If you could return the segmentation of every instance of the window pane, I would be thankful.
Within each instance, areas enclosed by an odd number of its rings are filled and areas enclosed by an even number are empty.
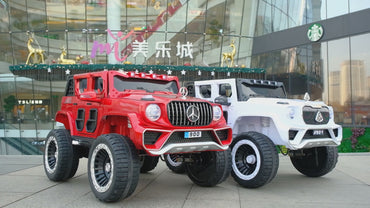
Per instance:
[[[81,28],[85,28],[86,27],[85,20],[85,4],[83,3],[75,3],[75,1],[73,0],[66,0],[67,6],[66,4],[67,18],[66,16],[67,22],[67,26],[68,30],[81,30]]]
[[[12,47],[13,47],[14,54],[13,59],[14,57],[14,64],[22,64],[26,63],[28,54],[29,54],[29,50],[27,50],[27,44],[28,36],[25,32],[23,33],[12,33],[11,36],[11,42],[13,43]],[[38,44],[30,43],[33,48],[35,47],[39,47],[36,45]],[[33,38],[36,39],[36,38],[37,37]],[[34,59],[29,59],[32,60]]]
[[[101,30],[103,31],[107,29],[106,14],[106,5],[105,1],[98,1],[101,3],[97,3],[94,1],[87,1],[86,4],[87,27],[86,29],[97,30]],[[120,15],[123,17],[124,17],[122,14]],[[124,21],[122,18],[121,21]]]
[[[239,35],[240,33],[240,28],[241,24],[243,7],[245,3],[245,1],[231,1],[227,1],[227,3],[225,15],[225,21],[223,31],[224,34]]]
[[[10,9],[11,7],[10,14],[10,30],[14,32],[15,31],[27,31],[28,27],[26,11],[26,4],[25,0],[21,0],[14,2],[15,1],[10,1],[8,2],[9,6]]]
[[[366,9],[370,8],[370,0],[349,0],[350,8],[350,12],[353,12]]]
[[[329,58],[328,56],[329,90],[329,104],[334,107],[335,115],[335,122],[343,124],[352,124],[351,105],[351,94],[348,92],[351,92],[350,77],[350,65],[348,64],[350,59],[349,52],[349,38],[340,39],[328,42],[328,50]]]
[[[66,23],[65,4],[65,0],[54,0],[51,2],[47,1],[46,7],[47,9],[47,19],[48,27],[49,31],[64,30],[66,29]]]
[[[354,114],[354,123],[357,125],[370,125],[370,56],[368,50],[370,46],[370,34],[355,36],[351,38],[351,67],[352,89],[352,95]]]
[[[10,35],[7,33],[0,33],[0,43],[1,47],[0,56],[0,61],[6,62],[8,63],[12,63],[13,58],[12,55],[12,51],[10,39]],[[0,70],[0,73],[3,73],[4,70]],[[7,69],[6,71],[8,71]]]
[[[288,26],[290,28],[294,27],[299,26],[306,23],[305,10],[305,1],[288,1],[288,15],[289,19]]]
[[[45,1],[37,0],[28,0],[27,3],[27,9],[28,17],[29,27],[31,31],[44,30],[48,27],[45,26],[47,26],[46,21],[47,21],[45,11]]]
[[[346,14],[349,12],[348,5],[348,0],[327,0],[327,18],[330,18]]]
[[[221,33],[223,32],[224,24],[224,23],[225,4],[221,3],[209,9],[208,9],[207,13],[206,32],[207,36],[206,37],[206,42],[211,46],[210,49],[212,49],[220,47],[221,41]]]
[[[9,30],[9,15],[8,11],[9,7],[5,2],[3,4],[1,1],[0,6],[0,32],[8,32]]]
[[[307,23],[317,22],[318,21],[326,19],[326,0],[310,0],[312,1],[307,1]]]

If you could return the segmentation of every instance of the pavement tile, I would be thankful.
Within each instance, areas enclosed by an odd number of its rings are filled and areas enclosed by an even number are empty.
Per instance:
[[[167,168],[164,162],[160,161],[154,170],[145,174],[140,174],[139,183],[133,195],[126,199],[113,203],[104,203],[96,199],[90,188],[87,172],[87,159],[81,159],[79,169],[73,178],[65,182],[58,183],[48,180],[45,174],[40,157],[32,157],[28,161],[28,156],[16,157],[12,156],[0,157],[1,170],[5,169],[12,172],[0,176],[0,207],[64,207],[143,207],[147,208],[166,207],[176,208],[221,207],[238,207],[242,208],[259,207],[333,207],[338,208],[351,207],[368,208],[370,203],[370,189],[369,182],[370,166],[363,164],[370,164],[370,154],[340,154],[337,166],[333,171],[323,177],[313,178],[307,177],[296,171],[290,162],[289,157],[280,157],[280,163],[277,175],[268,185],[255,189],[248,189],[240,186],[230,177],[224,182],[214,187],[200,187],[192,183],[186,174],[175,174]]]

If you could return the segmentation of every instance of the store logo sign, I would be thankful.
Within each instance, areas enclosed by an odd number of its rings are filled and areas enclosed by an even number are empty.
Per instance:
[[[108,34],[116,41],[112,44],[108,43],[101,43],[97,41],[94,41],[91,51],[90,58],[96,58],[97,53],[110,55],[109,54],[114,52],[115,59],[120,62],[122,62],[131,54],[127,54],[121,58],[121,52],[119,48],[121,42],[125,40],[134,35],[134,31],[132,30],[126,35],[124,37],[122,32],[120,30],[115,36],[108,28],[107,30]],[[155,43],[155,58],[164,58],[166,57],[171,58],[170,52],[171,50],[171,41],[160,41]],[[181,43],[178,41],[176,46],[177,50],[176,57],[183,58],[188,57],[193,60],[193,44],[189,42],[185,43]],[[136,40],[131,44],[133,57],[135,57],[139,54],[141,54],[145,57],[147,57],[149,50],[148,43],[145,39],[141,42]]]
[[[313,23],[315,24],[312,24],[309,28],[307,32],[307,36],[310,41],[314,42],[319,41],[322,37],[324,33],[324,31],[322,25],[317,23]]]

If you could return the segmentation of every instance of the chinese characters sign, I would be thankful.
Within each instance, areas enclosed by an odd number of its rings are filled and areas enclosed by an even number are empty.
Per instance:
[[[91,52],[91,58],[95,58],[98,51],[101,54],[109,54],[113,52],[116,60],[121,62],[125,60],[130,53],[122,57],[120,54],[119,46],[120,42],[125,40],[129,38],[133,33],[131,30],[127,35],[123,36],[122,32],[118,32],[116,36],[108,29],[107,32],[115,41],[113,44],[107,43],[99,43],[98,41],[94,41]],[[155,58],[171,58],[171,45],[170,41],[160,41],[155,43]],[[132,52],[133,58],[140,55],[146,58],[148,55],[149,43],[145,40],[141,41],[135,40],[132,44]],[[183,58],[188,57],[193,59],[193,44],[188,42],[184,44],[177,41],[176,50],[177,48],[176,54],[179,58]]]

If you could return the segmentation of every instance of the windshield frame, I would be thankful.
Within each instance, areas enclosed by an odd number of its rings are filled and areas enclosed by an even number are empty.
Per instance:
[[[282,82],[268,81],[260,81],[259,83],[255,83],[254,80],[248,79],[238,79],[237,84],[238,96],[238,100],[241,101],[246,101],[250,98],[254,97],[273,98],[281,98],[286,99],[287,95],[284,86]],[[264,91],[268,93],[261,93],[261,91]]]
[[[131,78],[123,77],[125,76],[114,75],[113,78],[113,88],[120,92],[130,91],[131,92],[136,90],[140,91],[144,91],[147,93],[151,93],[162,92],[169,93],[178,94],[179,90],[176,80],[165,80],[151,79]]]

